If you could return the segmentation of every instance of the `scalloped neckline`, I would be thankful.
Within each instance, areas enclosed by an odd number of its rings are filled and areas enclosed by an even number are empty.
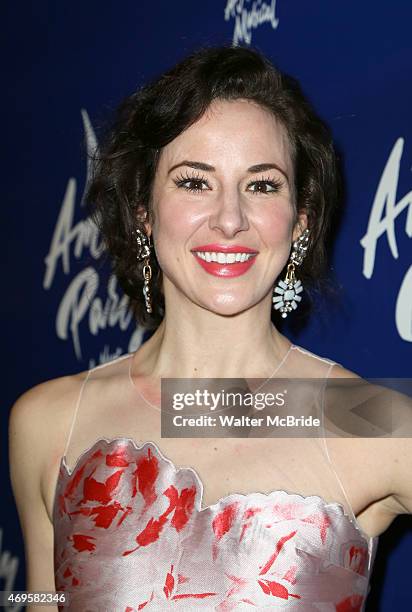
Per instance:
[[[165,456],[159,447],[156,442],[150,440],[143,443],[139,446],[133,438],[118,436],[120,437],[108,438],[102,437],[97,439],[94,443],[79,455],[72,470],[70,470],[67,464],[65,454],[61,457],[59,468],[63,468],[66,476],[69,480],[73,477],[75,473],[86,456],[94,450],[100,443],[104,442],[109,447],[115,443],[124,442],[131,444],[134,449],[138,451],[143,450],[145,446],[151,445],[162,460],[170,464],[176,474],[181,471],[185,471],[189,470],[193,473],[200,490],[200,508],[197,512],[202,513],[211,510],[224,502],[242,498],[251,498],[254,496],[262,496],[266,499],[277,494],[281,493],[291,499],[308,500],[321,502],[326,507],[332,507],[339,510],[348,522],[358,531],[360,535],[366,542],[368,546],[369,556],[369,563],[371,555],[371,548],[373,544],[378,538],[378,536],[370,536],[363,531],[358,523],[353,520],[347,513],[345,508],[341,502],[327,502],[322,496],[316,495],[302,495],[298,493],[292,493],[282,489],[276,489],[268,493],[256,492],[252,492],[245,494],[236,492],[225,495],[220,498],[215,502],[206,506],[202,504],[204,486],[199,474],[195,469],[189,466],[183,466],[177,467],[172,460]],[[53,503],[53,516],[57,501],[57,483],[56,485]]]

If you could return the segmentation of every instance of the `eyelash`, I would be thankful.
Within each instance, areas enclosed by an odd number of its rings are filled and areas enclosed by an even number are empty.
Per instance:
[[[185,186],[185,183],[191,182],[198,183],[205,183],[209,187],[210,187],[206,177],[200,175],[194,176],[187,176],[179,175],[176,179],[172,179],[178,188],[182,188],[189,192],[196,193],[201,193],[204,189],[189,187]],[[254,191],[251,192],[255,195],[260,194],[264,195],[268,195],[271,193],[277,193],[281,189],[283,185],[283,181],[278,179],[274,180],[269,177],[265,178],[263,177],[259,180],[250,181],[247,185],[247,189],[248,188],[253,185],[269,185],[273,190],[268,192]]]

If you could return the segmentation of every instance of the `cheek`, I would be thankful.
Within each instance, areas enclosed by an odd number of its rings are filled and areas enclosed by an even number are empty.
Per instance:
[[[199,211],[199,205],[195,206],[193,204],[184,202],[183,198],[177,198],[173,196],[158,202],[156,214],[156,223],[153,229],[154,236],[157,237],[159,242],[172,244],[176,249],[176,244],[183,249],[193,233],[202,221],[202,217]]]
[[[156,222],[153,227],[153,238],[156,246],[155,248],[156,254],[159,264],[162,269],[168,269],[173,262],[179,264],[189,239],[194,230],[195,224],[193,217],[187,214],[183,207],[170,202],[159,202],[156,213]]]
[[[259,231],[268,247],[278,246],[282,244],[288,245],[288,241],[291,240],[294,224],[293,212],[289,210],[284,211],[279,211],[275,214],[267,215],[266,218],[259,223]]]

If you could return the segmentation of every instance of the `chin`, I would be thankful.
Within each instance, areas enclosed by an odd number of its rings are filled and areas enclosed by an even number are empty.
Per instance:
[[[227,316],[232,316],[240,313],[250,307],[250,304],[245,303],[244,299],[240,299],[233,296],[223,295],[219,295],[214,299],[202,304],[206,308],[212,312],[220,315]]]

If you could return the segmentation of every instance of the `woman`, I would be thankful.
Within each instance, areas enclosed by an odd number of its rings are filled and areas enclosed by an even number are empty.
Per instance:
[[[271,433],[241,440],[232,433],[227,437],[162,437],[160,427],[160,382],[162,378],[263,378],[268,386],[280,377],[320,379],[357,377],[353,372],[291,343],[278,329],[278,323],[300,307],[303,290],[320,280],[325,261],[325,240],[338,195],[336,161],[330,133],[305,99],[296,80],[281,73],[260,54],[252,49],[224,47],[199,50],[125,101],[99,155],[88,196],[91,211],[102,232],[118,278],[131,300],[136,319],[155,332],[138,350],[92,370],[46,382],[22,395],[11,410],[10,426],[12,480],[27,549],[28,590],[59,590],[71,596],[71,610],[229,610],[233,609],[362,610],[365,602],[378,537],[398,514],[412,511],[412,491],[405,474],[412,464],[408,440],[328,438],[327,445],[323,429],[313,436],[272,439]]]

